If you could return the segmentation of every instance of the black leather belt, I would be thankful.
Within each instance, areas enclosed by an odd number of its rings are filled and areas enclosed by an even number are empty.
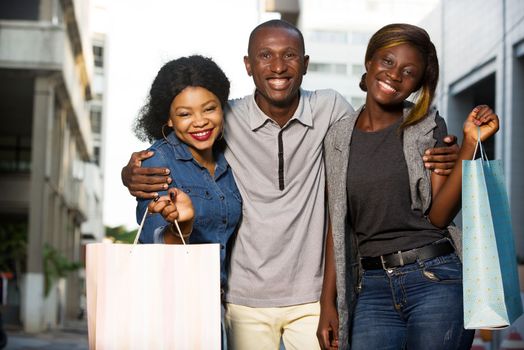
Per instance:
[[[447,240],[440,242],[431,244],[418,248],[396,253],[393,253],[376,257],[365,257],[361,259],[361,264],[364,269],[385,269],[399,267],[416,262],[418,260],[425,260],[453,253],[455,250],[452,244]]]

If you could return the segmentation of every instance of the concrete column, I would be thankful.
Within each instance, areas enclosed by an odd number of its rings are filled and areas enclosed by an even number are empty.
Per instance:
[[[54,13],[56,12],[56,8],[59,4],[58,5],[58,0],[40,0],[39,9],[39,20],[44,21],[52,21]]]
[[[25,332],[40,332],[44,326],[43,322],[44,298],[43,251],[47,213],[49,192],[46,186],[49,136],[52,128],[52,119],[54,111],[54,94],[53,85],[50,79],[45,77],[35,78],[33,113],[30,193],[29,204],[30,202],[29,214],[27,258],[27,272],[23,280],[21,319],[23,320]]]
[[[79,271],[73,271],[67,277],[67,289],[66,312],[66,317],[69,319],[74,319],[78,316],[80,308],[80,296],[82,292],[82,287],[80,284]],[[70,244],[68,250],[68,258],[72,261],[79,261],[80,237],[80,231],[73,214],[69,218],[68,226],[72,232],[68,232]]]

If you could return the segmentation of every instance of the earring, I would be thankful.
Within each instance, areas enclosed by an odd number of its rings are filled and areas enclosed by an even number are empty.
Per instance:
[[[167,123],[163,124],[162,127],[161,132],[163,137],[166,142],[172,145],[173,145],[167,138],[165,133],[164,131],[164,127],[167,127],[165,126],[169,127],[168,126]]]
[[[366,80],[367,73],[364,73],[361,78],[360,83],[359,81],[359,86],[362,91],[367,92],[367,87],[365,79]]]

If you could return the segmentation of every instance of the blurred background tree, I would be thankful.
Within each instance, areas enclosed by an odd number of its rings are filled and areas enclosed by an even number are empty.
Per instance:
[[[105,236],[110,239],[115,243],[128,243],[132,244],[138,231],[137,229],[129,231],[122,225],[119,226],[111,227],[106,226]]]

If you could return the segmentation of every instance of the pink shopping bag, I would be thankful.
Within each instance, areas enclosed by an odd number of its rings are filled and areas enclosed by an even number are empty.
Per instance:
[[[175,245],[151,244],[143,245],[94,243],[87,245],[86,266],[87,308],[89,340],[89,349],[93,350],[198,349],[220,349],[221,340],[220,273],[219,244]]]

